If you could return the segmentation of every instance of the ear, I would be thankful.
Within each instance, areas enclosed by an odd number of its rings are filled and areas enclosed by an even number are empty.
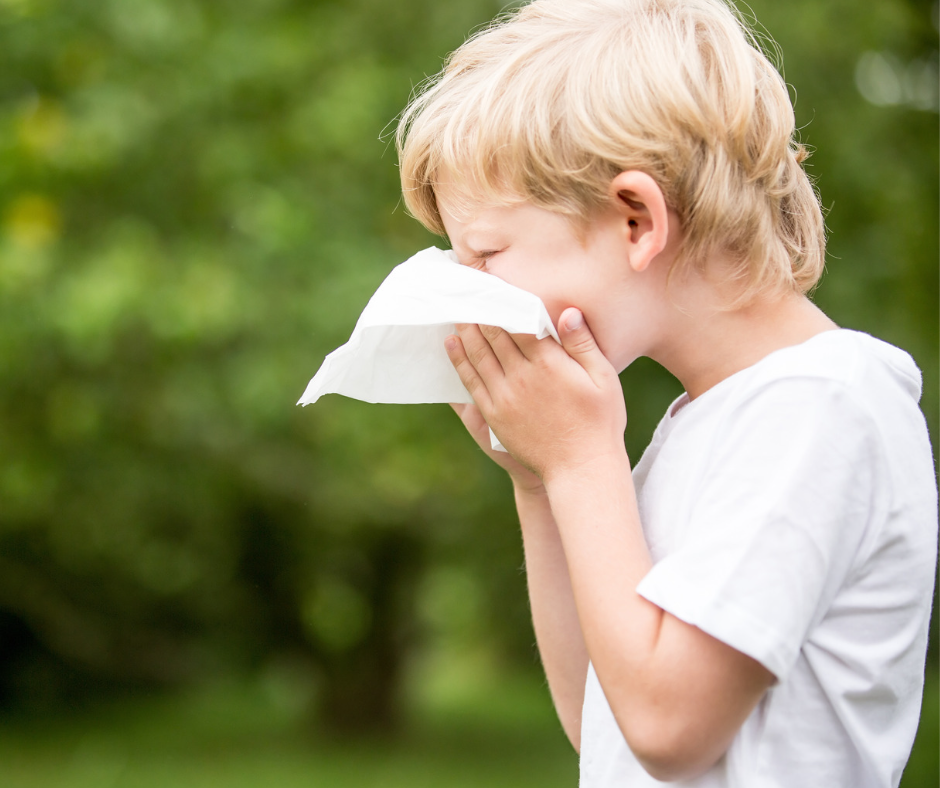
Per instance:
[[[659,186],[651,176],[640,171],[633,170],[620,173],[610,183],[610,197],[622,219],[631,267],[638,272],[645,270],[656,256],[666,248],[669,235],[668,212],[665,199]]]

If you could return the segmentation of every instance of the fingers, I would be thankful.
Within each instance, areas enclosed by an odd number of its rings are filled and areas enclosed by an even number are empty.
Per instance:
[[[475,404],[469,403],[450,403],[451,407],[466,426],[472,432],[481,425],[487,425],[479,409]]]
[[[540,354],[553,352],[556,349],[560,349],[555,341],[549,338],[539,339],[534,334],[510,334],[511,337],[518,350],[524,357],[530,361],[536,360]]]
[[[508,370],[515,364],[523,360],[524,356],[518,345],[518,341],[515,336],[498,327],[485,325],[480,325],[479,330],[483,337],[489,344],[504,371]]]
[[[483,327],[475,324],[457,324],[458,335],[463,345],[465,354],[473,366],[485,381],[491,381],[503,373],[503,367],[489,341],[483,333]]]
[[[471,362],[461,338],[450,334],[445,340],[445,349],[451,362],[458,374],[462,383],[477,404],[487,408],[491,402],[487,388],[475,364]],[[459,409],[457,413],[463,417],[463,412]],[[492,356],[492,361],[497,364],[496,358]]]
[[[468,409],[478,410],[476,406],[466,403],[449,403],[451,407],[464,424],[467,425],[467,420],[471,415],[471,411]]]
[[[457,328],[469,359],[488,385],[493,385],[498,378],[510,372],[514,365],[526,359],[518,347],[516,335],[511,335],[501,328],[487,325],[465,324],[458,324]]]
[[[465,364],[474,371],[465,370],[460,379],[478,402],[471,385],[478,389],[480,385],[492,388],[499,385],[518,363],[526,361],[546,362],[559,352],[577,362],[597,383],[611,373],[616,374],[596,342],[579,309],[570,306],[558,319],[558,329],[562,347],[528,334],[510,334],[499,327],[470,324],[458,324],[460,346],[450,358],[461,373],[458,364]],[[448,354],[453,353],[448,345]]]
[[[489,393],[501,385],[510,371],[527,358],[517,343],[526,341],[525,335],[512,335],[499,327],[471,324],[457,324],[459,336],[449,336],[444,343],[451,361],[475,402],[481,404],[480,392],[483,387]]]
[[[451,403],[451,406],[457,414],[471,435],[479,441],[484,437],[489,441],[488,426],[479,409],[475,404],[457,404]]]
[[[538,357],[540,353],[550,353],[559,348],[556,342],[540,340],[533,334],[518,333],[512,334],[497,326],[479,325],[480,332],[490,345],[504,371],[509,375],[513,365],[527,360],[531,361]]]

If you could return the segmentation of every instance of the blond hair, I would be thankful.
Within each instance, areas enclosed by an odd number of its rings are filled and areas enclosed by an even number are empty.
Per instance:
[[[683,226],[682,244],[672,272],[689,265],[701,266],[716,251],[730,258],[747,297],[783,287],[805,293],[819,280],[824,264],[825,231],[818,198],[801,164],[808,153],[795,139],[794,116],[785,83],[738,12],[722,0],[536,0],[474,35],[450,56],[443,70],[414,97],[400,119],[397,136],[404,199],[410,212],[432,231],[445,235],[435,195],[435,185],[444,176],[474,199],[503,203],[524,201],[567,215],[584,226],[609,199],[610,181],[620,172],[639,169],[654,178]]]

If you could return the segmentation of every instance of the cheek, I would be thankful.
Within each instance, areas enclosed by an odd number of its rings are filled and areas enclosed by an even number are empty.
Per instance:
[[[563,292],[560,293],[547,290],[545,287],[531,286],[526,286],[520,283],[518,286],[538,296],[542,300],[553,323],[557,328],[559,319],[563,311],[567,308],[576,305],[574,299],[568,296]]]
[[[487,271],[513,285],[536,295],[543,301],[556,328],[561,314],[567,307],[576,306],[582,308],[589,307],[583,301],[581,289],[570,277],[555,269],[551,262],[541,261],[535,264],[507,255],[498,255],[487,264]]]
[[[548,299],[542,298],[553,324],[558,328],[559,320],[562,313],[565,309],[573,305],[570,303],[555,299]]]
[[[548,294],[545,281],[539,276],[537,272],[528,267],[519,265],[509,259],[505,259],[501,254],[487,261],[485,271],[501,279],[509,284],[537,295],[545,301]]]
[[[487,266],[488,272],[515,286],[539,296],[551,312],[551,304],[563,298],[566,288],[545,266],[520,265],[508,259],[504,262],[493,259]]]

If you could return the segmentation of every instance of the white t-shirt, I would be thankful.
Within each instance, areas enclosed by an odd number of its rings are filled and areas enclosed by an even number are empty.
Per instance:
[[[909,354],[862,333],[838,329],[777,352],[726,379],[690,403],[685,394],[670,407],[634,472],[641,520],[654,564],[636,590],[656,605],[761,662],[777,679],[742,727],[724,757],[701,778],[675,784],[700,788],[885,788],[898,785],[918,725],[937,547],[937,495],[934,466],[925,421],[919,407],[921,376]],[[664,784],[650,777],[634,758],[617,726],[592,666],[588,674],[582,719],[581,788],[638,788]]]

